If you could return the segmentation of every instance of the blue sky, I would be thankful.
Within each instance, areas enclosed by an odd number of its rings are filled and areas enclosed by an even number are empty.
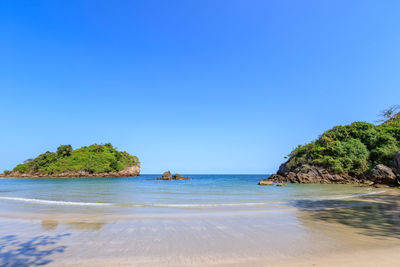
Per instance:
[[[71,144],[76,148],[87,144],[108,142],[139,157],[143,173],[159,173],[168,169],[184,173],[273,173],[294,147],[312,140],[325,130],[335,125],[357,121],[375,121],[379,111],[393,104],[400,104],[400,1],[250,1],[203,0],[199,1],[14,1],[0,2],[0,147],[0,170],[9,169],[26,159],[48,150],[54,151],[59,144]]]

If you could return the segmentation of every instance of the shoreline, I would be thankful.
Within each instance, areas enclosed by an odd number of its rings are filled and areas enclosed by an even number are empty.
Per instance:
[[[32,174],[26,175],[28,174],[14,175],[0,175],[0,178],[8,178],[13,179],[24,178],[28,179],[43,178],[110,178],[131,177],[136,177],[140,176],[140,173],[135,174],[119,173],[115,173],[109,172],[111,173],[105,173],[83,174],[72,174],[72,175],[67,173],[65,174],[50,175],[38,174]]]

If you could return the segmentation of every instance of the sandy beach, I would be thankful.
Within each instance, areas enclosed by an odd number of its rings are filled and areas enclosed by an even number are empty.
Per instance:
[[[295,200],[279,207],[241,208],[230,209],[225,207],[216,209],[200,208],[152,208],[138,209],[128,214],[115,214],[106,210],[94,213],[74,212],[35,212],[9,211],[0,215],[0,259],[3,266],[33,266],[37,265],[56,266],[336,266],[396,266],[400,259],[400,192],[396,189],[387,189],[375,193],[340,199],[316,200]]]

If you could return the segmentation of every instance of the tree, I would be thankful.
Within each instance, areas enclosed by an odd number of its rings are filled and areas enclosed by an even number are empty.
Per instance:
[[[23,163],[25,164],[30,162],[34,160],[30,158],[30,159],[25,160]]]
[[[395,119],[398,114],[400,110],[400,105],[394,105],[386,109],[381,111],[379,115],[380,118],[381,116],[381,119],[377,121],[380,122],[391,121]]]
[[[70,145],[61,145],[57,148],[57,152],[56,152],[58,157],[63,157],[70,156],[72,151],[73,151],[72,146]]]

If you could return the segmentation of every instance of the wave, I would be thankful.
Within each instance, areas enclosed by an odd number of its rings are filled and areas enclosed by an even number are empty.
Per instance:
[[[50,205],[56,205],[79,206],[108,206],[131,207],[147,207],[170,208],[190,208],[213,207],[218,207],[241,206],[253,206],[264,205],[269,204],[264,202],[258,203],[210,203],[200,204],[202,203],[194,204],[125,204],[103,203],[77,202],[67,201],[57,201],[51,200],[35,199],[15,197],[0,197],[0,200],[6,200],[23,202],[39,204]]]
[[[38,199],[34,199],[15,197],[0,197],[0,199],[5,200],[17,201],[24,202],[40,204],[55,205],[67,205],[86,206],[110,206],[113,204],[109,203],[95,203],[81,202],[61,201],[46,200]]]

